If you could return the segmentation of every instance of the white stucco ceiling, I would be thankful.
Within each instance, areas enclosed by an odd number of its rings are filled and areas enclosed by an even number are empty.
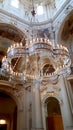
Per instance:
[[[33,8],[33,5],[36,13],[35,17],[36,21],[42,22],[47,21],[48,21],[53,18],[62,6],[66,1],[67,0],[18,0],[19,5],[17,9],[17,7],[15,7],[15,3],[13,7],[12,3],[11,5],[12,1],[18,1],[16,0],[2,0],[2,3],[0,0],[0,9],[1,9],[13,14],[14,15],[18,16],[20,18],[26,20],[24,21],[29,21],[29,23],[32,17],[31,12]],[[40,7],[40,4],[43,8],[43,14],[39,15],[39,12],[37,15],[37,9],[39,5]],[[40,10],[39,11],[40,13]]]

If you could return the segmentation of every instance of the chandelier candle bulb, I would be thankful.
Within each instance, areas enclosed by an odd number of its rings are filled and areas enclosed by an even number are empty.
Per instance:
[[[44,38],[45,44],[47,42],[46,38],[45,40]]]
[[[39,42],[38,38],[37,37],[37,42]]]
[[[13,44],[13,47],[15,47],[15,44]]]
[[[20,44],[21,48],[22,46],[22,41]]]
[[[43,41],[42,37],[40,41],[43,42]]]
[[[59,48],[59,45],[57,43],[57,48]]]

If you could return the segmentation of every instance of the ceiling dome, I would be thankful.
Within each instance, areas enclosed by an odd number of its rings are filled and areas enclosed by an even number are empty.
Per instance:
[[[60,0],[59,1],[57,0],[10,0],[12,1],[8,0],[6,1],[2,0],[2,2],[0,2],[0,9],[1,9],[10,13],[14,15],[19,17],[19,18],[23,19],[28,22],[31,22],[32,16],[31,12],[34,6],[35,14],[36,12],[35,18],[36,23],[37,21],[42,22],[50,21],[57,13],[62,6],[65,2],[67,0],[62,0],[64,1]]]

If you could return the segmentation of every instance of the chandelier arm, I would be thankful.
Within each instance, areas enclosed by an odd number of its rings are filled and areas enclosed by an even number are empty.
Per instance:
[[[22,44],[25,37],[25,35],[24,35],[21,41]]]
[[[16,61],[14,65],[13,70],[14,70],[20,58],[20,56]]]

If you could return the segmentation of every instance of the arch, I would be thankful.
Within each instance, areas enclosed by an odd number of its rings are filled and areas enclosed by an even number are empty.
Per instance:
[[[47,106],[48,107],[48,114],[50,115],[50,114],[58,114],[61,115],[61,111],[60,111],[60,105],[59,105],[59,101],[55,97],[48,97],[45,102],[45,103]],[[54,107],[54,110],[53,107]],[[51,108],[50,107],[51,107]],[[50,109],[49,108],[50,108]]]
[[[5,23],[0,23],[0,62],[2,65],[2,60],[5,55],[7,55],[7,51],[10,46],[14,44],[16,44],[22,42],[22,43],[25,47],[26,42],[26,38],[27,38],[26,34],[20,29],[13,25]]]
[[[46,110],[46,106],[45,103],[46,99],[50,98],[51,97],[55,98],[58,102],[60,106],[61,114],[62,112],[62,104],[63,102],[60,96],[58,95],[49,96],[47,92],[43,97],[42,100],[42,112],[43,122],[44,130],[46,130],[46,126],[45,117],[45,111],[47,114]]]
[[[12,130],[12,129],[16,130],[17,128],[17,104],[13,98],[6,92],[5,92],[2,90],[0,90],[0,105],[1,103],[0,112],[0,119],[3,120],[1,119],[5,120],[5,125],[6,123],[7,130],[11,129]],[[4,123],[3,124],[4,126]],[[2,125],[1,126],[2,128]]]
[[[0,36],[4,37],[8,37],[7,38],[16,42],[21,42],[22,38],[23,40],[23,42],[25,42],[26,35],[25,32],[24,32],[18,27],[17,27],[14,25],[7,23],[0,23]],[[8,33],[8,34],[7,35],[7,33]],[[23,38],[24,38],[25,39],[23,39]]]
[[[45,64],[43,68],[43,74],[47,74],[46,75],[54,72],[55,70],[53,66],[54,65],[47,63],[49,64]]]
[[[23,110],[23,105],[21,101],[21,96],[19,99],[19,96],[17,96],[15,88],[7,81],[2,82],[4,81],[2,81],[0,84],[1,86],[0,87],[0,91],[2,91],[10,96],[15,102],[17,106],[18,110]]]
[[[59,130],[64,130],[63,125],[62,114],[61,110],[60,101],[57,96],[46,96],[46,97],[43,102],[44,102],[42,112],[43,110],[43,121],[44,129],[47,130],[45,129],[49,130],[47,129],[52,130],[50,129],[55,130],[61,129]],[[58,122],[58,120],[60,124],[59,124],[57,128],[56,125]]]
[[[20,88],[16,86],[15,88],[14,84],[12,84],[7,81],[1,81],[0,84],[0,91],[2,91],[8,95],[15,101],[17,108],[17,130],[20,130],[23,126],[24,128],[25,124],[22,119],[26,117],[22,116],[25,114],[24,111],[24,105],[23,96],[25,96],[21,94],[21,90],[17,88]],[[23,93],[23,90],[22,91]],[[23,123],[22,124],[22,122],[23,122]]]
[[[63,42],[61,38],[61,34],[65,25],[65,23],[73,13],[73,10],[71,11],[66,15],[62,21],[62,22],[59,27],[57,34],[57,38],[58,44],[59,44],[61,40],[61,44]]]
[[[49,96],[48,93],[45,95],[44,96],[42,99],[42,104],[45,104],[46,99],[52,97],[58,100],[60,105],[61,104],[63,103],[63,102],[61,98],[62,97],[60,97],[57,95]]]
[[[42,73],[43,75],[46,74],[46,71],[47,71],[47,74],[53,73],[55,70],[55,66],[53,64],[52,60],[50,59],[51,57],[48,58],[46,54],[46,58],[45,56],[41,57],[41,61],[45,61],[43,62],[41,62],[41,71]],[[43,72],[44,72],[44,67],[47,66],[47,69],[46,70],[44,74]],[[49,68],[49,69],[48,70],[48,68]]]

